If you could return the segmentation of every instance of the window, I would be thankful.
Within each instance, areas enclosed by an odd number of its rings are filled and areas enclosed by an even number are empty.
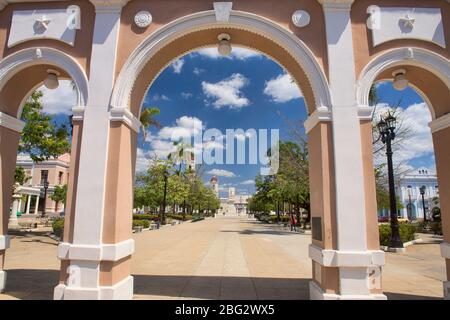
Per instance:
[[[40,183],[42,185],[44,185],[44,182],[47,181],[48,181],[48,170],[41,170],[41,174]]]
[[[61,185],[62,184],[63,176],[63,172],[60,171],[58,175],[58,184]]]

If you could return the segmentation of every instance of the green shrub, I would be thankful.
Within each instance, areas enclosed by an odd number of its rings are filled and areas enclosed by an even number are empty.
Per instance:
[[[192,222],[196,222],[199,221],[204,220],[204,217],[200,216],[193,216],[192,221]]]
[[[64,218],[57,218],[53,221],[52,226],[53,232],[57,237],[61,238],[63,237],[64,229]]]
[[[133,222],[132,226],[135,227],[142,226],[144,228],[149,228],[150,224],[150,221],[148,220],[133,220]]]
[[[159,216],[155,214],[133,214],[133,220],[151,220],[153,221],[158,220]]]
[[[442,222],[438,221],[434,221],[429,223],[430,229],[434,234],[441,235],[443,234],[442,229]]]
[[[401,223],[403,224],[399,224],[399,229],[400,237],[403,243],[414,240],[415,238],[415,234],[417,230],[417,228],[415,225],[411,224]],[[391,233],[391,228],[389,224],[383,224],[379,225],[379,233],[380,245],[387,246],[389,245],[389,241]]]

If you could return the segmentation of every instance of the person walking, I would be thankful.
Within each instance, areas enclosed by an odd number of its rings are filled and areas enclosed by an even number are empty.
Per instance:
[[[290,217],[291,231],[295,231],[296,233],[297,229],[297,220],[295,216],[295,214],[291,213],[290,212]]]

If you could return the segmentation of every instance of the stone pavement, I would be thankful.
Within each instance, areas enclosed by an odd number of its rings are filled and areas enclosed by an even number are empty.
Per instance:
[[[136,251],[133,257],[132,268],[135,285],[135,299],[308,299],[308,283],[311,276],[311,263],[308,257],[308,246],[310,242],[310,236],[292,232],[274,225],[268,225],[238,217],[221,217],[193,223],[190,222],[132,235],[136,241]],[[0,295],[0,299],[51,299],[54,286],[57,284],[59,273],[59,262],[56,257],[56,242],[45,236],[34,234],[13,236],[10,248],[7,252],[5,269],[8,273],[7,291]],[[445,272],[443,259],[439,255],[439,247],[436,239],[429,237],[425,244],[416,245],[407,248],[406,254],[386,253],[387,264],[384,269],[383,278],[383,285],[387,295],[391,299],[442,298],[442,281]]]

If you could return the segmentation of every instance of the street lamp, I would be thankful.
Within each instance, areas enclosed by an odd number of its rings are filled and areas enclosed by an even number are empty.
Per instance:
[[[425,201],[424,197],[426,189],[426,185],[425,187],[424,185],[420,187],[420,193],[422,197],[423,210],[424,218],[424,222],[427,222],[426,209],[425,205]]]
[[[169,174],[166,169],[164,169],[164,174],[163,172],[164,180],[164,187],[163,200],[161,214],[161,225],[165,225],[166,223],[165,211],[166,207],[167,186],[168,178],[168,176]]]
[[[49,184],[48,180],[45,180],[43,186],[44,190],[44,194],[43,211],[42,216],[43,218],[46,214],[46,210],[47,194],[49,186]]]
[[[385,118],[381,117],[380,121],[377,126],[381,135],[381,140],[386,146],[386,150],[388,169],[389,190],[390,206],[390,215],[391,235],[390,240],[389,247],[394,248],[403,248],[403,244],[400,238],[399,231],[399,224],[398,222],[397,211],[395,189],[393,169],[392,155],[393,155],[391,143],[395,138],[396,118],[389,112]]]
[[[409,185],[408,184],[407,189],[409,201],[409,206],[408,215],[409,215],[408,217],[411,222],[412,220],[412,199],[411,201],[412,193],[412,187],[413,186]]]

